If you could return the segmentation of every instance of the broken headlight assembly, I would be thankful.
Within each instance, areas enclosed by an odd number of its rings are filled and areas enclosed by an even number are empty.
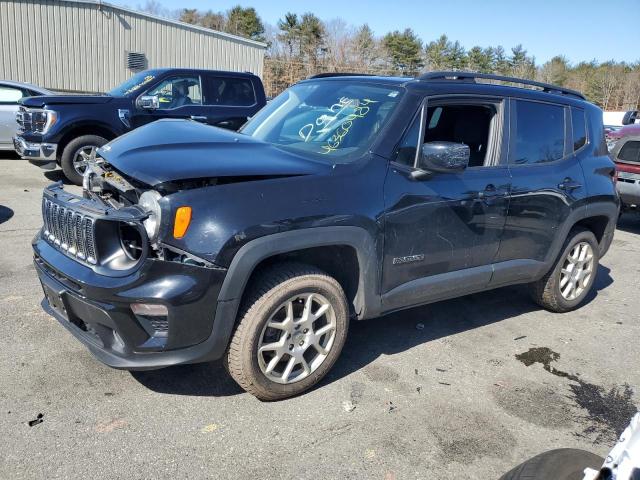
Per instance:
[[[159,203],[161,196],[156,190],[149,190],[142,193],[140,196],[138,204],[145,212],[148,212],[148,217],[143,222],[146,231],[150,242],[153,244],[157,242],[161,221],[161,208]]]

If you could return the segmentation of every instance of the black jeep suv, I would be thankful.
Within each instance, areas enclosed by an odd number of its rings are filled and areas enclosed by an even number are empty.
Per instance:
[[[19,135],[14,138],[14,147],[19,154],[33,163],[47,169],[55,168],[56,164],[61,166],[66,177],[75,184],[81,185],[86,163],[96,149],[118,136],[135,128],[162,118],[175,118],[190,119],[229,129],[236,130],[266,104],[262,80],[250,73],[187,69],[170,69],[166,68],[142,71],[104,95],[54,95],[31,97],[23,100],[17,118]]]
[[[488,75],[489,80],[525,83],[528,89],[479,82],[486,74],[428,73],[416,79],[334,75],[302,81],[275,98],[237,133],[184,120],[160,120],[129,133],[103,146],[85,172],[83,197],[69,194],[58,183],[45,189],[42,207],[44,227],[34,240],[35,264],[45,292],[44,307],[106,364],[122,369],[147,369],[223,358],[231,375],[245,389],[261,399],[273,400],[304,392],[321,379],[334,364],[344,344],[350,319],[365,319],[419,305],[512,284],[527,283],[534,300],[549,311],[564,312],[580,306],[594,284],[599,260],[610,247],[619,210],[613,163],[607,154],[601,111],[576,92],[551,85]]]

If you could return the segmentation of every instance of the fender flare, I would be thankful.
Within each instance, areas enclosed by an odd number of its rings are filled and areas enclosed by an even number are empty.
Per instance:
[[[236,321],[241,299],[250,277],[258,264],[269,257],[302,249],[326,246],[346,245],[355,248],[360,269],[358,289],[354,303],[359,318],[368,318],[378,315],[381,310],[381,298],[378,291],[380,272],[379,254],[374,238],[364,228],[351,226],[327,226],[282,232],[258,238],[249,242],[239,249],[233,258],[219,294],[211,335],[213,342],[210,358],[220,358],[225,352]]]
[[[546,256],[544,263],[546,270],[541,273],[542,276],[553,264],[560,253],[560,250],[572,228],[580,221],[591,217],[604,216],[610,219],[600,242],[601,256],[605,254],[612,240],[618,216],[619,207],[614,201],[610,202],[596,202],[581,206],[570,213],[570,214],[560,228],[559,233],[555,238]]]

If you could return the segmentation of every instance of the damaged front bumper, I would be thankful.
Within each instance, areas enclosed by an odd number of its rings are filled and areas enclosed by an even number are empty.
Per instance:
[[[44,294],[42,307],[77,338],[102,362],[112,367],[132,370],[158,368],[178,364],[212,360],[221,356],[224,351],[216,347],[220,342],[213,327],[218,294],[226,273],[222,270],[152,259],[146,260],[140,268],[126,277],[106,277],[62,254],[39,236],[33,242],[35,268],[41,282]],[[153,317],[133,313],[132,304],[162,305],[166,307],[166,317]]]
[[[227,347],[229,318],[225,318],[223,330],[215,320],[226,316],[217,313],[219,292],[226,275],[226,269],[178,255],[169,258],[154,256],[149,248],[141,221],[146,216],[134,208],[116,209],[95,200],[76,196],[64,191],[61,185],[55,184],[45,189],[42,206],[44,226],[33,241],[34,262],[44,293],[42,306],[86,346],[99,360],[113,367],[127,369],[148,369],[220,358]]]

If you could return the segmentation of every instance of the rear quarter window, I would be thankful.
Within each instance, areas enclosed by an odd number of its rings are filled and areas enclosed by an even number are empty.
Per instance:
[[[564,107],[557,105],[521,100],[516,100],[516,136],[514,148],[510,157],[510,163],[518,165],[535,164],[550,162],[561,159],[564,155],[565,133]]]
[[[578,150],[587,143],[586,123],[584,110],[582,109],[572,107],[571,110],[572,125],[573,137],[573,150],[576,151]]]

